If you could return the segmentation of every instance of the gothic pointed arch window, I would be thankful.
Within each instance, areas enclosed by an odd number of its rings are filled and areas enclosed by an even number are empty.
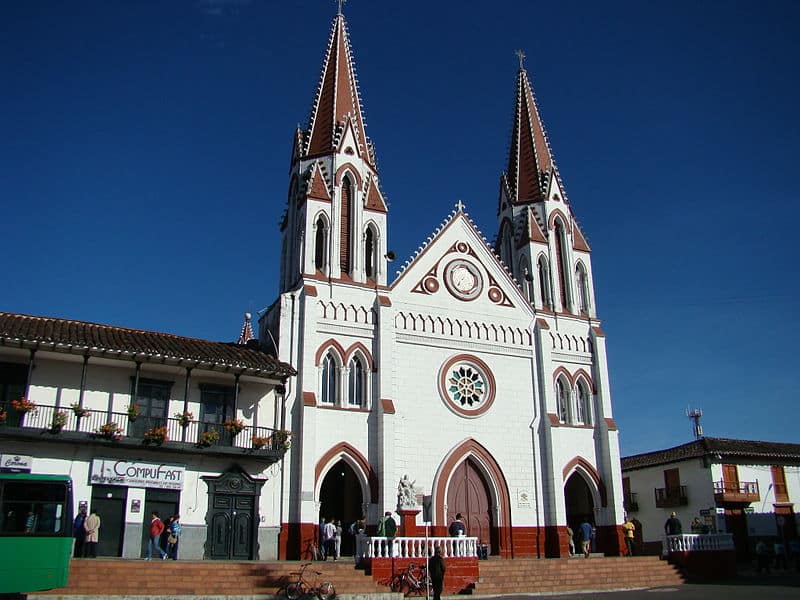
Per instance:
[[[528,264],[528,260],[524,255],[519,262],[519,270],[520,282],[525,296],[529,303],[534,304],[533,281],[533,277]]]
[[[541,255],[537,263],[537,277],[541,296],[542,306],[552,309],[552,299],[549,282],[549,271],[546,258]]]
[[[366,384],[367,372],[364,364],[364,360],[359,355],[355,355],[351,359],[348,365],[348,407],[364,407],[366,404]]]
[[[350,247],[351,241],[351,220],[354,212],[353,207],[354,194],[353,193],[353,185],[350,176],[345,175],[342,181],[341,192],[340,223],[340,266],[342,273],[350,274],[351,268],[351,251]]]
[[[320,400],[323,405],[335,405],[338,395],[338,374],[339,370],[337,362],[330,352],[323,358],[321,373],[321,391]]]
[[[569,386],[562,376],[556,380],[556,395],[558,419],[563,423],[568,423],[570,420],[570,397],[569,399],[570,390]]]
[[[556,262],[555,266],[556,272],[562,311],[569,311],[568,296],[568,279],[567,258],[565,253],[566,243],[565,229],[560,218],[556,218],[554,230],[555,238],[555,242]]]
[[[377,244],[377,235],[373,226],[369,225],[366,229],[364,240],[364,264],[365,274],[367,278],[374,278],[376,274],[377,268],[376,269],[377,262],[376,258],[377,252],[376,248]]]
[[[588,314],[589,310],[589,299],[588,280],[586,270],[583,264],[579,262],[575,271],[575,277],[577,292],[578,307],[580,312],[583,314]]]
[[[323,215],[320,214],[315,223],[314,227],[315,231],[314,244],[314,262],[316,270],[325,270],[327,261],[327,249],[328,245],[327,240],[328,236],[327,235],[328,230],[327,223]]]
[[[590,389],[586,381],[582,377],[578,379],[576,387],[576,421],[578,424],[591,425],[592,423],[591,412],[591,394]]]
[[[514,256],[513,251],[513,236],[511,226],[507,223],[505,223],[502,230],[500,239],[501,241],[500,252],[502,260],[513,273],[513,266],[514,268],[513,260]]]

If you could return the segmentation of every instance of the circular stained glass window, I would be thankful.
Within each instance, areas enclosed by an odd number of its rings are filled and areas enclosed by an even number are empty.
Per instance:
[[[488,410],[494,400],[494,379],[487,365],[477,357],[465,355],[461,355],[452,358],[443,365],[439,377],[440,394],[450,409],[463,416],[472,417],[478,416]]]

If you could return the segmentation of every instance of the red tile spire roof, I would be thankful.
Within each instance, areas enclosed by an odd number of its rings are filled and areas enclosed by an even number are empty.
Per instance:
[[[337,150],[339,138],[349,119],[359,148],[354,149],[371,167],[375,168],[374,158],[366,135],[352,53],[344,16],[339,12],[334,19],[332,29],[324,59],[319,86],[311,112],[303,155],[308,157],[328,154]]]
[[[238,339],[237,344],[242,345],[247,344],[248,341],[255,339],[252,329],[251,324],[251,315],[249,312],[244,314],[244,323],[240,335]]]
[[[520,66],[517,74],[515,110],[506,179],[510,196],[509,200],[514,204],[523,204],[545,200],[547,179],[545,175],[551,173],[556,169],[545,131],[541,120],[532,87],[527,72],[522,64],[523,53],[517,53],[520,57]]]

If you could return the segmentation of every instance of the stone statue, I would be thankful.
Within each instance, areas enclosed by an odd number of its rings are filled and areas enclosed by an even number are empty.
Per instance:
[[[406,473],[400,480],[398,484],[398,509],[416,509],[418,506],[416,495],[415,481],[412,482]]]

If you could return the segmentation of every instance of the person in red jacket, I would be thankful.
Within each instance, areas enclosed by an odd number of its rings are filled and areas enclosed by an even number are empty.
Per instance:
[[[160,547],[160,537],[164,530],[165,526],[163,522],[159,517],[158,512],[153,512],[150,527],[150,536],[147,547],[145,560],[151,560],[152,556],[152,551],[155,546],[163,561],[167,558],[167,553]]]

